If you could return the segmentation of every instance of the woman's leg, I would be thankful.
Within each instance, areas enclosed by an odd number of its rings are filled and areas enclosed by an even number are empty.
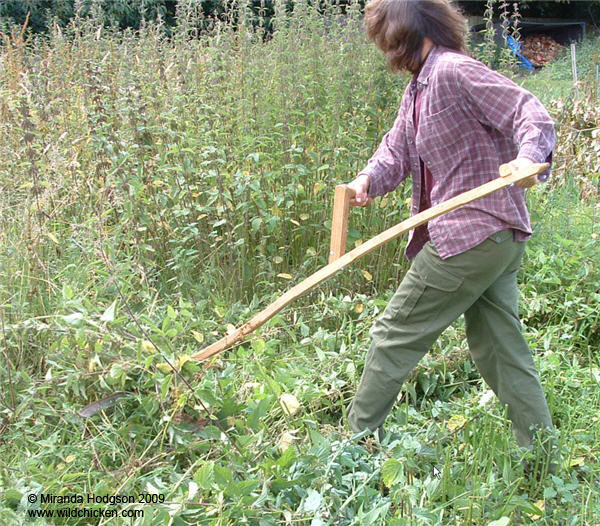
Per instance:
[[[508,407],[508,415],[512,422],[516,440],[522,446],[529,446],[537,429],[553,430],[552,422],[542,387],[528,346],[521,332],[521,326],[518,315],[517,265],[500,276],[465,313],[467,337],[470,351],[474,361],[482,376],[498,397],[500,401]]]
[[[430,319],[426,311],[436,308],[436,302],[445,302],[450,293],[446,291],[431,289],[427,295],[428,301],[424,301],[422,297],[427,287],[413,264],[380,318],[375,323],[370,331],[371,343],[368,351],[362,376],[355,397],[348,410],[349,425],[352,430],[359,432],[367,428],[374,431],[380,428],[393,406],[403,383],[410,372],[429,349],[441,332],[456,318],[452,315],[447,315],[442,322],[440,317]],[[417,304],[419,308],[410,308],[413,303]]]
[[[464,253],[442,260],[432,244],[428,242],[418,255],[384,312],[371,329],[371,345],[368,352],[363,373],[355,397],[347,411],[350,428],[357,433],[367,428],[373,431],[379,428],[392,408],[403,383],[410,372],[433,344],[441,332],[452,323],[474,303],[509,267],[521,253],[524,244],[512,242],[512,232],[506,231],[492,236],[476,247]]]

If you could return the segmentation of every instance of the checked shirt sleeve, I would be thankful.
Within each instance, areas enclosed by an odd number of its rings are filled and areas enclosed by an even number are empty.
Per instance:
[[[358,175],[369,175],[369,186],[368,197],[375,197],[383,195],[393,190],[408,176],[410,163],[409,158],[407,139],[405,131],[406,125],[406,93],[402,101],[397,117],[391,129],[386,133],[377,149],[363,170]]]
[[[471,112],[481,123],[498,130],[507,137],[511,137],[519,149],[518,157],[527,158],[534,162],[551,162],[556,139],[553,120],[539,100],[532,94],[509,79],[476,61],[458,63],[455,68],[456,81],[466,110]],[[548,180],[549,170],[537,177],[542,181]]]

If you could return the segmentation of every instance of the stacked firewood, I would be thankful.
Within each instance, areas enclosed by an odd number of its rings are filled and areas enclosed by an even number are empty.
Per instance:
[[[548,35],[541,34],[528,35],[523,39],[522,48],[522,54],[531,62],[534,67],[541,67],[554,60],[563,48],[564,47]]]

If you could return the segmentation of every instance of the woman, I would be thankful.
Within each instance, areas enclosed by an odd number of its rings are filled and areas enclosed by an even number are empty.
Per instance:
[[[469,351],[483,377],[507,409],[519,445],[530,446],[537,430],[552,430],[551,417],[529,348],[521,333],[517,307],[517,274],[526,243],[532,233],[523,189],[535,183],[531,180],[495,193],[438,218],[410,233],[405,255],[413,263],[390,302],[371,330],[371,344],[358,390],[347,414],[352,431],[377,430],[382,437],[382,424],[392,408],[404,380],[446,327],[464,313]],[[368,36],[384,52],[393,71],[406,70],[414,74],[404,93],[397,118],[363,171],[349,184],[357,193],[352,205],[365,206],[374,198],[393,190],[412,173],[413,196],[411,215],[498,177],[499,164],[508,162],[517,169],[535,162],[550,162],[555,142],[553,121],[539,101],[529,92],[465,54],[466,21],[458,11],[445,0],[372,0],[366,7],[365,23]],[[538,177],[546,181],[548,172]]]

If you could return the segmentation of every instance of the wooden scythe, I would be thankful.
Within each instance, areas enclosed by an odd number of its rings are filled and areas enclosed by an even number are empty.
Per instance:
[[[455,209],[517,182],[539,174],[549,167],[549,163],[535,163],[514,173],[508,164],[500,166],[500,177],[471,190],[467,191],[411,217],[381,233],[344,255],[349,201],[354,194],[352,189],[342,185],[336,187],[336,201],[332,226],[332,243],[330,255],[330,263],[287,291],[275,301],[233,332],[191,356],[192,359],[200,361],[222,352],[247,336],[300,296],[306,293],[358,259],[406,232]]]

